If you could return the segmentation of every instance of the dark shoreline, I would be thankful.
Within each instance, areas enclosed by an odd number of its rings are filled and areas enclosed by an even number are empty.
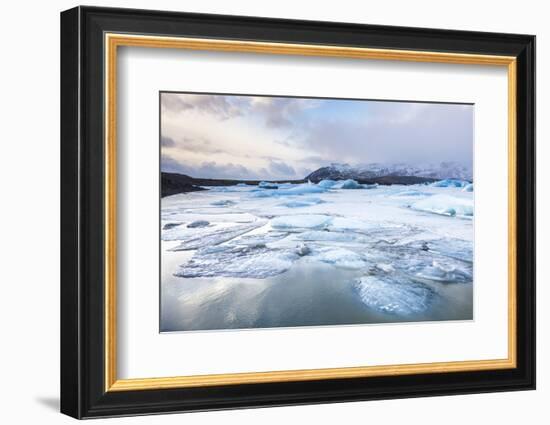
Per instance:
[[[253,186],[257,186],[262,181],[279,184],[287,183],[298,184],[305,183],[309,180],[304,179],[296,180],[248,180],[226,179],[214,179],[194,178],[184,174],[161,172],[161,196],[164,197],[182,193],[186,193],[198,191],[209,190],[202,186],[233,186],[239,184],[244,184]],[[365,179],[353,179],[362,184],[368,184],[391,185],[395,184],[410,185],[428,183],[432,183],[440,179],[412,176],[400,176],[388,175],[386,176],[376,177]],[[314,183],[318,183],[319,181],[310,180]]]

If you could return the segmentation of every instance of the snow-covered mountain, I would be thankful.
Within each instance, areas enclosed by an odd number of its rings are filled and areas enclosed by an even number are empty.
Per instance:
[[[472,181],[472,169],[460,164],[453,162],[442,162],[439,164],[430,164],[418,166],[403,163],[397,164],[389,164],[373,163],[353,166],[348,164],[342,164],[334,163],[328,166],[320,168],[305,177],[313,182],[318,182],[324,179],[338,180],[345,179],[352,179],[357,180],[388,176],[410,176],[431,178],[438,179],[456,179]]]

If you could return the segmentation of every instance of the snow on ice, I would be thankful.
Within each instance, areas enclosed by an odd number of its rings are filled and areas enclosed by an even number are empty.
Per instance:
[[[189,251],[171,274],[186,278],[216,277],[264,279],[284,273],[298,263],[318,267],[333,267],[351,277],[347,282],[366,309],[372,309],[384,314],[403,316],[419,314],[427,310],[438,296],[438,288],[446,285],[471,283],[473,279],[473,184],[466,181],[449,179],[426,185],[399,186],[378,186],[376,190],[347,190],[367,188],[353,180],[325,180],[318,183],[278,184],[263,182],[258,185],[239,185],[173,196],[162,200],[161,222],[163,249],[175,256],[180,251]]]

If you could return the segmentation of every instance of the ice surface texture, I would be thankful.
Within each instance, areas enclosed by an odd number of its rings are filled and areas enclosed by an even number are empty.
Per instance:
[[[327,227],[332,220],[332,217],[328,215],[305,214],[303,215],[296,215],[280,216],[271,220],[271,226],[276,229],[321,229]]]
[[[193,250],[205,247],[218,245],[224,242],[228,241],[253,230],[265,224],[262,220],[252,224],[240,225],[220,229],[209,232],[201,233],[194,237],[187,239],[177,246],[171,249],[171,251],[178,251]]]
[[[431,185],[394,186],[380,186],[375,190],[352,190],[369,188],[352,180],[324,180],[315,184],[274,184],[265,182],[258,185],[236,186],[180,195],[163,199],[161,234],[166,251],[172,251],[171,255],[182,255],[182,259],[170,273],[183,278],[231,278],[264,280],[285,273],[297,263],[313,270],[329,267],[341,273],[352,294],[364,308],[385,315],[405,317],[420,316],[430,310],[444,289],[473,283],[473,184],[462,180],[444,180]]]
[[[404,283],[396,282],[394,277],[363,276],[356,281],[356,287],[362,301],[368,306],[376,309],[382,312],[400,315],[408,315],[421,313],[427,310],[435,297],[435,293],[433,289],[421,283]]]
[[[243,247],[230,245],[211,248],[205,248],[200,250],[185,264],[176,272],[176,276],[185,277],[204,277],[219,276],[230,277],[263,278],[279,274],[289,269],[294,261],[300,258],[299,252],[295,250],[270,249],[264,246]]]
[[[412,208],[416,210],[429,212],[454,217],[454,216],[463,217],[473,217],[473,199],[461,198],[454,196],[447,195],[441,194],[443,195],[436,195],[412,204]]]
[[[445,179],[433,183],[432,186],[437,187],[456,187],[460,188],[465,186],[470,183],[469,182],[461,180],[451,179]]]

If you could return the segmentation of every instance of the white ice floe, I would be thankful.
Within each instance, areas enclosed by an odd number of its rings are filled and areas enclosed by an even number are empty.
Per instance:
[[[473,199],[441,194],[439,195],[435,195],[412,204],[411,208],[416,210],[454,217],[455,216],[472,218],[474,211]]]
[[[304,214],[300,215],[289,215],[276,217],[271,220],[271,226],[276,229],[319,229],[326,228],[332,220],[332,217],[328,215],[312,214]]]
[[[472,273],[468,266],[448,259],[440,259],[436,260],[433,260],[431,264],[420,267],[419,269],[415,271],[415,275],[420,278],[431,281],[435,281],[445,283],[470,283],[472,280]]]
[[[284,206],[290,208],[297,208],[306,207],[318,204],[325,202],[319,198],[311,197],[307,198],[302,198],[288,201],[281,204],[279,205]]]
[[[215,246],[228,241],[251,231],[264,225],[265,221],[260,220],[251,224],[238,225],[209,231],[201,232],[192,237],[184,238],[183,242],[179,245],[170,249],[172,251],[181,251],[192,250],[210,246]]]
[[[360,255],[351,250],[344,248],[321,247],[313,250],[309,256],[307,257],[308,261],[319,262],[330,264],[338,268],[353,269],[361,269],[365,267],[366,263]]]
[[[294,262],[300,258],[300,254],[295,250],[288,250],[272,249],[265,247],[247,247],[226,245],[198,250],[192,258],[185,264],[181,266],[175,274],[177,276],[190,278],[195,277],[211,277],[218,276],[262,279],[282,273],[290,268]]]
[[[274,242],[277,242],[287,237],[289,233],[283,232],[270,231],[266,233],[262,233],[246,235],[240,236],[228,242],[233,245],[250,246],[261,247]]]
[[[364,231],[372,229],[379,225],[373,222],[369,222],[353,217],[334,217],[330,224],[330,230],[344,231],[348,230],[355,231]]]
[[[301,233],[296,236],[296,240],[297,239],[305,241],[328,242],[358,242],[362,240],[361,236],[350,232],[337,232],[322,230],[320,231],[314,230],[312,231],[306,231]]]
[[[366,275],[356,280],[355,286],[361,299],[365,305],[383,312],[403,316],[422,313],[429,308],[436,294],[431,288],[423,284],[414,282],[403,283],[395,281],[391,274],[387,277]]]

